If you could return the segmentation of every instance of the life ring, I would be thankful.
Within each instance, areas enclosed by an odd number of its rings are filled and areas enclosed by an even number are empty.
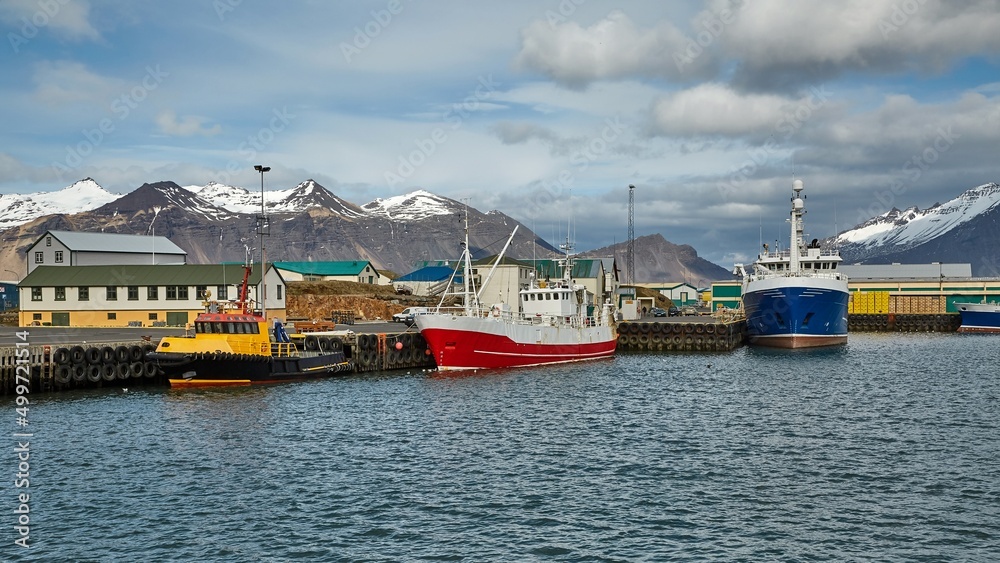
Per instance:
[[[64,348],[59,348],[53,353],[52,357],[52,361],[58,365],[62,366],[70,364],[70,354],[68,349]]]

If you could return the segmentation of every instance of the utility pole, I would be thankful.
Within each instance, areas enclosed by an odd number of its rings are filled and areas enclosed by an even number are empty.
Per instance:
[[[261,305],[261,316],[266,320],[266,260],[264,240],[264,236],[269,234],[269,226],[267,223],[264,198],[264,173],[271,170],[270,166],[255,165],[254,169],[260,173],[261,179],[261,214],[258,220],[258,231],[260,235],[261,255],[262,259],[261,280],[261,295],[260,299]]]
[[[635,284],[634,244],[635,235],[634,230],[634,195],[635,185],[629,185],[629,198],[628,221],[628,238],[626,258],[626,275],[628,284]]]

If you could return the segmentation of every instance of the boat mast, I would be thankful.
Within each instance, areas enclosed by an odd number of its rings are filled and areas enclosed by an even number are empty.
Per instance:
[[[803,242],[803,228],[802,217],[805,213],[803,200],[800,196],[804,186],[801,180],[797,179],[793,181],[793,187],[794,195],[792,199],[791,220],[790,260],[789,267],[791,275],[796,275],[800,273],[800,255]]]
[[[464,244],[465,248],[463,253],[464,267],[463,284],[464,282],[464,303],[467,316],[472,316],[474,311],[479,311],[478,297],[472,289],[471,280],[472,269],[469,236],[468,204],[465,208],[464,237]]]

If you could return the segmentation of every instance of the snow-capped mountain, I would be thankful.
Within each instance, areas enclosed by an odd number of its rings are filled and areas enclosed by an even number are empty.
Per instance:
[[[363,214],[357,206],[339,198],[311,178],[290,189],[265,191],[264,196],[265,208],[268,213],[298,213],[311,208],[320,207],[348,216],[359,216]],[[204,186],[185,186],[186,189],[218,207],[223,208],[235,213],[252,214],[261,213],[261,192],[242,188],[211,182]]]
[[[967,262],[972,264],[974,275],[993,276],[1000,275],[997,266],[1000,255],[997,234],[1000,230],[1000,184],[988,183],[968,190],[952,200],[921,210],[913,206],[903,210],[894,208],[828,240],[827,244],[836,245],[847,262],[879,263],[898,262]]]
[[[367,214],[384,216],[392,220],[400,221],[407,220],[419,220],[434,216],[455,214],[456,208],[455,201],[435,195],[422,189],[407,194],[383,199],[379,198],[361,207]]]
[[[46,215],[75,213],[95,209],[120,197],[121,196],[107,191],[91,178],[86,178],[58,191],[27,194],[0,194],[0,230],[26,223],[38,217]]]

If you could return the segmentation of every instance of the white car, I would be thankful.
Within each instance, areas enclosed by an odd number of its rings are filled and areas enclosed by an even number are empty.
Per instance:
[[[393,315],[393,321],[405,323],[408,326],[412,325],[414,321],[414,316],[420,314],[425,314],[428,312],[427,308],[421,307],[410,307],[405,309],[401,312]]]

